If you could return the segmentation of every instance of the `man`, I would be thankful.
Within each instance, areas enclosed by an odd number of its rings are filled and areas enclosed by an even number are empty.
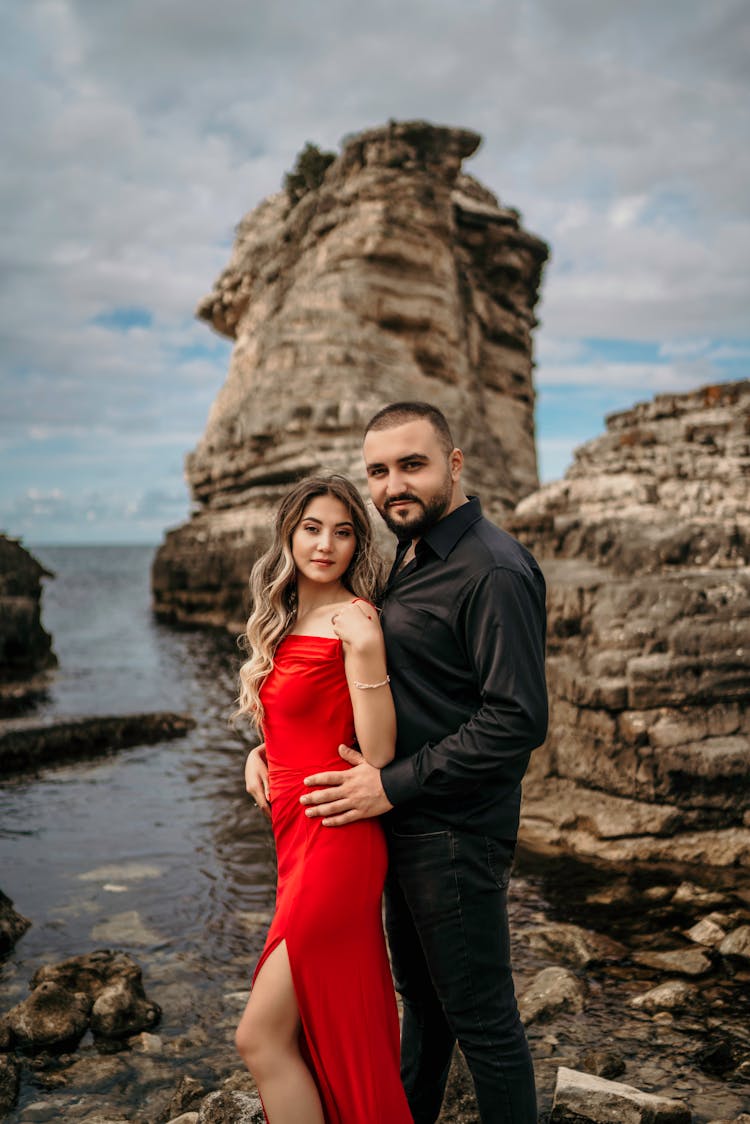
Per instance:
[[[522,778],[531,752],[546,737],[547,707],[544,671],[545,587],[538,565],[521,545],[482,516],[478,500],[465,496],[461,484],[463,457],[441,412],[427,403],[401,402],[383,408],[367,425],[363,448],[371,500],[400,541],[383,603],[382,622],[398,725],[396,759],[379,771],[350,748],[339,748],[352,769],[306,777],[311,793],[301,798],[307,812],[332,827],[384,813],[390,858],[386,897],[386,924],[396,985],[403,999],[402,1075],[415,1124],[433,1124],[439,1114],[454,1044],[458,1041],[473,1077],[482,1124],[537,1124],[532,1064],[513,993],[507,918],[507,890],[518,824]]]

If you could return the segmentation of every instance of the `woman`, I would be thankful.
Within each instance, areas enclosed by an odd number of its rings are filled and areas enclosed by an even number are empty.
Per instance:
[[[253,569],[251,584],[254,607],[246,629],[251,656],[241,669],[239,711],[254,719],[264,742],[247,757],[246,787],[273,823],[278,863],[277,909],[254,978],[250,997],[236,1033],[236,1047],[257,1081],[268,1124],[412,1124],[400,1079],[397,1011],[382,929],[380,901],[386,869],[385,841],[378,821],[364,820],[334,829],[307,817],[299,801],[305,777],[315,771],[346,768],[337,746],[356,742],[366,760],[380,767],[394,757],[395,717],[386,670],[384,642],[372,601],[379,573],[368,516],[359,492],[342,476],[308,478],[292,488],[282,500],[276,519],[274,543]]]

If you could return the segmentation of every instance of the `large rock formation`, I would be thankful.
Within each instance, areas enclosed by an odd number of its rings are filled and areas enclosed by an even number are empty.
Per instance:
[[[538,485],[534,433],[531,340],[538,289],[547,246],[521,228],[517,211],[500,205],[494,195],[461,171],[462,161],[476,150],[481,138],[469,130],[436,127],[422,122],[394,123],[348,138],[338,159],[316,162],[323,181],[297,175],[288,190],[266,200],[240,222],[230,263],[197,313],[217,331],[236,341],[228,377],[213,406],[204,437],[186,462],[195,511],[188,524],[168,534],[153,567],[155,612],[174,621],[217,624],[241,620],[248,606],[244,600],[250,564],[267,543],[270,514],[287,484],[319,468],[341,471],[363,482],[360,448],[363,422],[386,402],[407,398],[426,399],[444,408],[468,457],[468,485],[482,493],[489,514],[501,518]]]
[[[42,627],[40,615],[41,589],[41,578],[52,576],[18,541],[0,534],[0,713],[20,706],[31,696],[44,688],[43,672],[57,663],[51,648],[51,637]]]
[[[616,860],[655,859],[750,865],[750,494],[750,380],[708,387],[686,395],[664,395],[607,419],[607,433],[579,449],[567,476],[521,501],[508,525],[540,558],[550,586],[549,680],[553,702],[550,735],[544,748],[536,752],[526,789],[523,836],[529,844],[563,844],[579,852]]]

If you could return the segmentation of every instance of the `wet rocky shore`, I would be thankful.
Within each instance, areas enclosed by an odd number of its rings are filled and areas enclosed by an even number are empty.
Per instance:
[[[672,868],[627,870],[523,852],[519,857],[511,904],[517,989],[536,1067],[541,1122],[647,1122],[714,1124],[750,1120],[750,885],[729,873]],[[0,1029],[0,1102],[12,1124],[66,1120],[95,1124],[128,1120],[141,1124],[242,1124],[263,1119],[254,1085],[234,1053],[232,1034],[247,995],[246,964],[226,973],[218,1006],[209,1003],[191,1024],[186,1018],[185,980],[156,953],[137,958],[112,946],[42,966],[28,981],[16,981],[14,1002],[4,1009]],[[457,1055],[440,1124],[473,1124],[478,1120],[468,1073]],[[261,936],[270,918],[261,912],[249,919]],[[0,932],[6,932],[12,907],[6,898]],[[22,939],[28,922],[19,919],[16,939]],[[130,938],[124,918],[123,939]]]

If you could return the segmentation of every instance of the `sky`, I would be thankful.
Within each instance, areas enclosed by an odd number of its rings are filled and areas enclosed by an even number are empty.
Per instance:
[[[563,476],[574,447],[603,432],[605,415],[662,392],[684,392],[706,383],[750,376],[750,4],[736,0],[316,0],[0,0],[3,107],[0,123],[0,529],[28,543],[160,542],[165,529],[185,522],[191,508],[182,463],[203,432],[211,403],[227,374],[231,344],[194,319],[194,308],[227,262],[237,221],[275,190],[307,140],[338,152],[343,136],[397,118],[468,127],[483,134],[482,148],[463,167],[521,213],[525,227],[551,243],[535,339],[538,447],[542,480]]]

